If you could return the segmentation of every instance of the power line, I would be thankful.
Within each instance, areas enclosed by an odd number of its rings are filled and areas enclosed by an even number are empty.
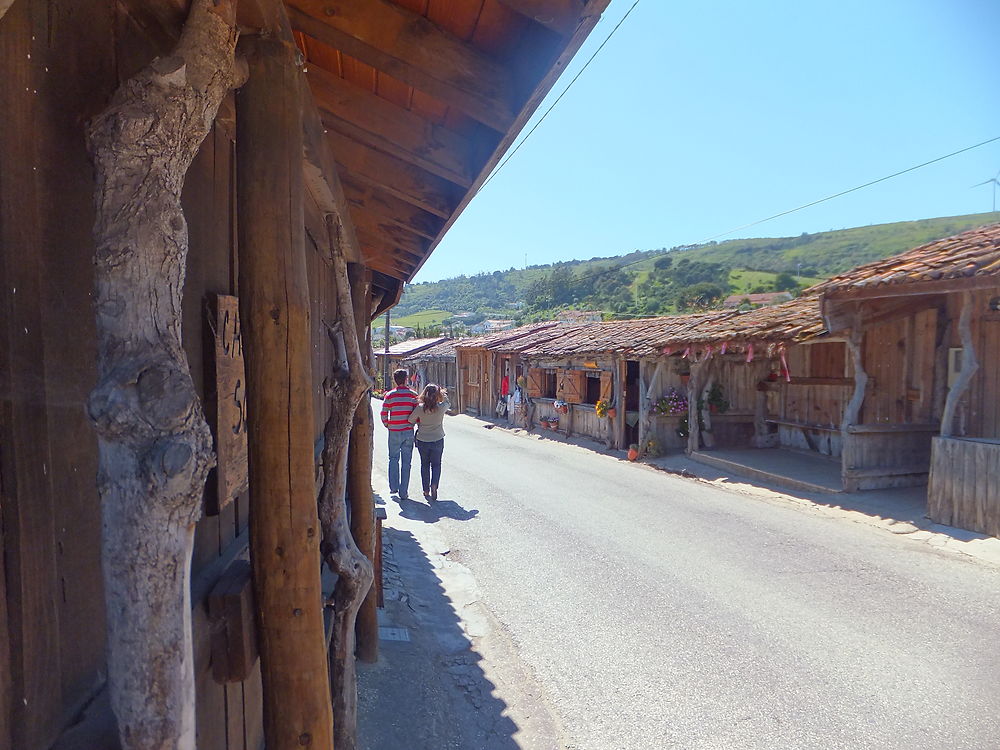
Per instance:
[[[706,238],[696,243],[683,246],[686,247],[696,247],[716,239],[750,227],[756,226],[774,219],[791,214],[888,180],[997,141],[1000,140],[1000,136],[992,138],[885,176],[834,194],[770,216],[729,230]],[[649,256],[601,270],[589,276],[581,276],[577,281],[584,281],[652,259]],[[662,255],[652,257],[665,257],[669,252]]]
[[[559,102],[576,82],[610,40],[639,3],[641,0],[636,0],[633,4],[583,66],[528,132],[498,165],[484,182],[480,189],[484,189],[518,151],[547,117]]]

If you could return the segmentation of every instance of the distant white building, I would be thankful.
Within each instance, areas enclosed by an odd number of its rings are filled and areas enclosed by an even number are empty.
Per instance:
[[[414,329],[409,327],[390,325],[390,336],[394,337],[399,340],[405,340],[413,337],[417,334]],[[385,325],[373,329],[373,338],[377,341],[379,337],[384,337],[385,333]]]
[[[509,320],[488,319],[469,327],[469,332],[474,335],[489,334],[511,329],[515,327],[515,321]]]

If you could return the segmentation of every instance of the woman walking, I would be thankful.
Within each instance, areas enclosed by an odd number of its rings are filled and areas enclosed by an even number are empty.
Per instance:
[[[434,384],[429,384],[424,387],[419,398],[417,406],[409,416],[410,423],[418,424],[414,442],[420,456],[423,493],[426,500],[436,500],[441,471],[441,463],[444,446],[443,418],[450,408],[446,391]]]

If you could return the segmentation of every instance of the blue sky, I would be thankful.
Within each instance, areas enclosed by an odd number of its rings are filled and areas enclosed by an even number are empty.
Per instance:
[[[686,2],[643,0],[536,131],[466,209],[416,277],[417,282],[508,268],[693,243],[1000,135],[1000,3],[995,0],[850,0],[834,3],[729,0]],[[991,187],[970,187],[1000,172],[1000,140],[980,148],[824,204],[719,238],[785,236],[869,224],[990,211]],[[607,13],[535,116],[540,117],[635,1],[612,0]]]

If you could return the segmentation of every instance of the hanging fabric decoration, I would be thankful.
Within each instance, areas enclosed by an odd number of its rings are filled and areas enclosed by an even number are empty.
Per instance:
[[[685,350],[682,356],[684,358],[688,358],[691,353],[691,348],[690,346],[685,349]]]
[[[720,351],[720,355],[725,355],[727,351],[728,346],[728,342],[724,341],[721,346]]]
[[[751,342],[747,347],[746,363],[752,363],[754,356],[754,347],[752,343]]]
[[[663,354],[668,356],[672,354],[674,349],[670,346],[668,346],[663,348],[662,352]]]
[[[786,380],[787,383],[791,381],[789,368],[788,367],[786,355],[786,349],[783,345],[779,349],[782,373]]]

